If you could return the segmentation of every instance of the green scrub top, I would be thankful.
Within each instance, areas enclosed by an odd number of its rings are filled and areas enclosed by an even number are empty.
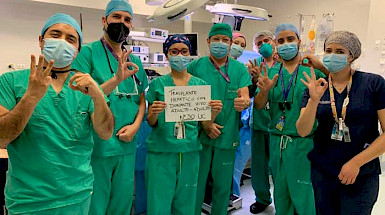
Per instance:
[[[74,91],[68,87],[69,78],[75,73],[71,73],[64,84],[61,92],[57,94],[51,86],[37,105],[25,128],[19,136],[7,146],[9,157],[9,166],[5,191],[7,209],[12,213],[26,213],[60,207],[81,202],[89,198],[92,192],[94,179],[90,162],[92,152],[94,144],[91,131],[93,130],[90,117],[94,110],[92,98],[78,91]],[[2,74],[0,78],[0,104],[11,111],[25,94],[28,85],[30,70],[24,70]]]
[[[244,87],[251,85],[251,79],[249,74],[245,65],[229,57],[228,71],[227,72],[230,78],[230,83],[228,83],[216,69],[210,61],[208,56],[205,56],[190,63],[187,69],[190,74],[202,79],[212,86],[211,89],[211,96],[212,100],[221,100],[223,104],[222,110],[215,119],[215,123],[216,123],[225,127],[221,131],[221,135],[215,139],[210,139],[203,130],[199,138],[202,144],[205,144],[225,149],[235,149],[239,144],[239,139],[240,113],[235,110],[234,105],[234,99],[237,98],[237,90]],[[226,68],[224,64],[220,69],[226,74]]]
[[[183,153],[188,152],[197,151],[201,149],[201,145],[198,140],[198,121],[190,121],[184,122],[185,126],[185,133],[186,139],[177,139],[174,135],[174,130],[175,122],[165,122],[165,113],[164,111],[159,114],[157,123],[154,127],[150,135],[147,140],[147,150],[155,152],[172,152]],[[147,101],[148,100],[149,104],[153,104],[154,101],[164,101],[164,86],[176,86],[170,74],[166,75],[155,79],[150,83],[150,86],[146,96]],[[188,82],[187,86],[206,85],[208,84],[201,79],[192,76]]]
[[[266,107],[262,109],[257,109],[253,107],[253,111],[252,118],[253,118],[252,123],[252,128],[253,130],[266,131],[267,133],[268,129],[268,126],[271,120],[270,119],[269,111]],[[258,67],[262,61],[263,58],[261,57],[257,59],[257,61]],[[273,65],[272,69],[273,68],[277,66],[279,67],[280,63],[278,62],[277,62]],[[268,74],[271,69],[267,64],[266,67]],[[257,88],[256,91],[255,95],[257,95],[259,92],[259,88]],[[263,75],[263,70],[262,73]]]
[[[306,72],[311,78],[311,68],[300,65],[298,70],[297,77],[294,77],[292,86],[288,94],[287,102],[291,104],[291,109],[284,112],[279,109],[279,103],[284,101],[282,88],[281,81],[281,77],[278,78],[276,84],[270,91],[268,97],[270,108],[269,112],[270,114],[271,121],[269,124],[269,132],[273,134],[279,135],[300,136],[297,132],[296,125],[296,121],[298,120],[300,113],[303,94],[306,87],[299,79],[307,80],[302,72]],[[282,65],[282,69],[285,89],[288,87],[290,80],[293,74],[289,74],[287,70]],[[272,79],[275,74],[279,74],[280,66],[276,66],[270,70],[269,77]],[[280,120],[283,115],[285,116],[285,123],[282,131],[279,131],[276,127]],[[317,79],[326,76],[320,71],[315,69],[315,74]],[[312,134],[317,125],[315,122]]]
[[[137,56],[130,54],[131,61],[139,67],[139,71],[135,74],[141,83],[137,84],[132,76],[122,82],[118,85],[119,93],[130,94],[129,99],[125,95],[120,98],[118,93],[115,88],[108,97],[110,101],[110,108],[115,118],[115,126],[113,136],[108,140],[103,140],[96,136],[94,138],[95,144],[93,156],[102,157],[123,155],[128,154],[133,154],[136,150],[137,134],[132,141],[127,143],[120,140],[116,135],[116,134],[121,128],[134,122],[139,108],[139,98],[141,93],[144,93],[144,91],[148,85],[147,77],[140,60]],[[105,48],[109,58],[106,55],[102,42],[98,40],[83,46],[72,65],[72,69],[74,69],[85,73],[89,73],[100,85],[107,81],[113,77],[109,65],[108,58],[113,71],[116,72],[118,67],[118,62],[108,48]]]

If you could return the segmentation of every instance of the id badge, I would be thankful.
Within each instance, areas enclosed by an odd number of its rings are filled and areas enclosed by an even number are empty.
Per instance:
[[[174,131],[174,137],[175,135],[177,139],[185,139],[185,126],[183,122],[178,122],[175,124]]]
[[[337,137],[339,132],[339,128],[338,123],[334,123],[336,124],[333,126],[333,128],[331,136],[332,141],[333,140],[337,140]]]
[[[343,131],[344,141],[348,143],[351,142],[350,133],[349,128],[345,125],[347,124],[343,123]]]
[[[342,118],[339,118],[339,124],[338,122],[339,126],[339,130],[338,132],[337,139],[338,141],[342,141],[343,139],[344,134],[343,129],[343,123],[344,125]]]
[[[285,124],[285,116],[281,116],[278,123],[276,125],[276,129],[279,129],[277,130],[282,131]]]

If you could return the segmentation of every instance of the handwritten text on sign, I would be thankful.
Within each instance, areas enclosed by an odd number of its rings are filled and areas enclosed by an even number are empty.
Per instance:
[[[208,103],[211,99],[211,85],[206,85],[202,86],[186,86],[164,87],[166,107],[165,112],[165,122],[176,122],[181,120],[186,121],[203,121],[211,119],[211,108]]]

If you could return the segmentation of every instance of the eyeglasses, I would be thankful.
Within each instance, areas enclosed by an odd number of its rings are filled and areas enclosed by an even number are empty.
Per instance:
[[[190,53],[189,49],[180,49],[182,50],[176,49],[169,49],[169,52],[171,56],[176,56],[180,54],[182,54],[184,56],[189,56],[190,54]]]
[[[118,86],[115,88],[115,92],[114,94],[121,99],[125,97],[128,99],[130,99],[132,95],[133,96],[138,95],[138,93],[137,84],[135,80],[133,78],[134,88],[135,88],[135,92],[131,93],[123,93],[119,91],[119,87]]]

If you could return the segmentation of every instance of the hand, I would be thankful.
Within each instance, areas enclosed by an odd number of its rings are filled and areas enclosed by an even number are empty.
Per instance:
[[[128,56],[132,51],[131,49],[128,53],[126,50],[123,50],[122,54],[118,58],[118,70],[116,73],[116,80],[117,78],[118,82],[121,82],[125,80],[135,74],[139,69],[139,67],[135,64],[131,62],[127,62]],[[136,68],[133,70],[131,70],[127,67],[132,66]]]
[[[44,71],[43,72],[44,58],[41,54],[36,68],[36,57],[33,55],[31,55],[30,73],[28,86],[26,92],[27,95],[36,99],[39,101],[45,94],[47,91],[52,81],[52,78],[50,77],[51,73],[51,68],[52,70],[54,62],[52,59],[48,64],[48,65]]]
[[[253,63],[253,61],[249,60],[248,69],[249,72],[252,76],[252,81],[253,85],[256,85],[258,81],[259,74],[261,74],[260,66],[259,68],[257,62],[257,61],[255,58]]]
[[[73,90],[82,92],[83,94],[91,96],[93,98],[102,95],[101,91],[96,83],[92,77],[88,74],[78,72],[70,78],[69,83],[69,87]],[[74,81],[76,84],[75,86],[73,83]]]
[[[212,115],[216,116],[221,112],[223,105],[221,100],[212,100],[209,102],[209,106],[210,106],[212,111]]]
[[[249,107],[250,105],[250,100],[246,98],[242,97],[241,92],[240,88],[239,90],[238,88],[237,93],[238,97],[234,99],[234,109],[235,107],[236,111],[241,112],[245,109]]]
[[[357,175],[358,175],[360,170],[360,166],[351,161],[345,163],[342,168],[338,176],[338,177],[342,184],[347,185],[353,184],[356,180]]]
[[[131,142],[135,136],[135,135],[139,129],[137,126],[133,125],[128,125],[123,127],[117,132],[116,136],[118,136],[119,140],[123,141],[124,142]]]
[[[220,129],[223,129],[224,127],[215,123],[211,123],[207,125],[202,126],[204,127],[203,128],[205,132],[209,137],[209,138],[214,139],[218,138],[221,133]]]
[[[315,56],[311,54],[305,54],[301,57],[301,61],[300,61],[303,66],[312,67],[317,69],[322,70],[323,68],[324,67],[322,62]],[[305,63],[306,59],[308,62]]]
[[[324,93],[328,87],[328,84],[324,78],[321,78],[317,80],[316,79],[314,70],[311,66],[311,79],[306,72],[303,73],[307,81],[304,81],[301,77],[301,81],[309,90],[310,98],[318,102],[322,97]]]
[[[166,103],[162,101],[154,101],[152,105],[150,107],[149,113],[150,112],[154,114],[160,114],[163,110],[164,112],[165,106],[166,108]]]
[[[260,75],[259,76],[257,85],[259,88],[261,93],[263,93],[267,94],[270,90],[275,84],[278,78],[278,74],[274,75],[273,79],[270,79],[268,76],[266,66],[263,64],[260,65],[260,70],[256,72]],[[260,71],[262,71],[263,69],[264,74],[262,75]]]

